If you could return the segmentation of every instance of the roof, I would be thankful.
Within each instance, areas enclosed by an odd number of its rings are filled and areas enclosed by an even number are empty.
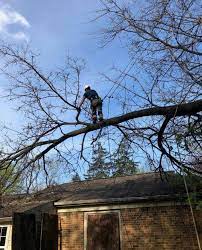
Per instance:
[[[136,202],[149,199],[152,200],[172,199],[176,198],[176,195],[181,195],[185,193],[185,188],[173,172],[167,172],[165,176],[162,179],[159,173],[145,173],[128,176],[103,179],[99,179],[67,183],[49,187],[37,193],[29,195],[24,194],[20,195],[7,196],[3,197],[2,208],[0,208],[0,217],[11,216],[13,212],[28,212],[36,210],[43,211],[47,209],[53,209],[53,203],[57,206],[75,206],[80,206],[88,204],[114,203],[127,202]],[[200,193],[201,191],[201,185],[200,187]]]

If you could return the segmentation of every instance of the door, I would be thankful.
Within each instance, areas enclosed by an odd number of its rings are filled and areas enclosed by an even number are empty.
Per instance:
[[[86,249],[89,250],[119,250],[120,248],[120,244],[119,223],[119,216],[118,212],[110,212],[112,213],[106,212],[108,213],[104,212],[92,213],[87,214],[87,226]]]
[[[12,250],[58,250],[58,222],[57,215],[41,214],[41,220],[36,222],[36,215],[32,214],[14,213],[13,220],[12,244]]]
[[[58,248],[58,216],[54,214],[53,215],[49,214],[43,214],[42,216],[41,227],[40,244],[39,250],[57,250]]]
[[[14,213],[13,220],[12,240],[12,250],[36,250],[36,223],[35,216],[36,215],[32,214]]]

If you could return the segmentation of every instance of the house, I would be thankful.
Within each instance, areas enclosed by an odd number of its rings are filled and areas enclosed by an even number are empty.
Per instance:
[[[12,245],[12,250],[43,250],[83,250],[105,250],[151,249],[160,250],[199,249],[198,244],[202,244],[202,211],[193,205],[194,218],[187,200],[187,196],[184,185],[174,173],[169,172],[162,178],[159,173],[146,173],[129,176],[76,182],[68,183],[47,188],[35,194],[29,195],[16,195],[4,197],[2,203],[0,210],[0,250],[10,250]],[[192,186],[189,187],[191,195],[194,192],[198,194],[199,200],[202,196],[201,184],[193,190]]]

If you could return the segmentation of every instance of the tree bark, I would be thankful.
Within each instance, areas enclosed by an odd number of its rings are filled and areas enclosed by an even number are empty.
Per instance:
[[[159,107],[149,108],[131,112],[120,116],[115,117],[105,120],[101,123],[89,125],[83,128],[76,130],[70,132],[59,138],[55,140],[50,141],[51,145],[44,150],[41,154],[44,154],[51,150],[54,147],[58,145],[67,139],[82,134],[97,130],[101,127],[105,127],[118,124],[132,119],[151,116],[167,116],[174,117],[185,116],[198,113],[198,112],[202,111],[202,100],[198,100],[196,101],[184,104],[175,105],[164,107]],[[44,142],[40,142],[41,145]]]

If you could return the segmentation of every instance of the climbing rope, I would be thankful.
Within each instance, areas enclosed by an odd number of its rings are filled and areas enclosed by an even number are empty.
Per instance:
[[[189,204],[192,217],[193,222],[196,235],[198,245],[199,249],[200,250],[201,250],[201,246],[200,242],[199,235],[197,228],[196,222],[193,211],[193,207],[192,206],[190,197],[189,192],[187,185],[187,184],[184,172],[183,173],[183,177],[185,188],[187,195]]]
[[[197,227],[196,222],[194,215],[193,208],[191,202],[190,196],[187,184],[185,176],[185,172],[183,170],[182,174],[185,188],[187,196],[190,209],[193,222],[194,226],[195,234],[196,234],[197,242],[199,250],[201,250],[201,246],[200,242],[199,235]],[[179,150],[179,146],[177,145],[178,154],[179,156],[180,162],[182,162],[181,156]]]
[[[118,84],[117,86],[117,82],[119,82],[119,84],[123,82],[122,81],[125,79],[126,76],[130,71],[133,67],[135,63],[132,59],[127,65],[125,68],[120,74],[116,80],[116,83],[114,83],[108,92],[103,98],[102,100],[104,101],[108,96],[110,99],[111,95],[112,97],[113,95],[119,86]]]

